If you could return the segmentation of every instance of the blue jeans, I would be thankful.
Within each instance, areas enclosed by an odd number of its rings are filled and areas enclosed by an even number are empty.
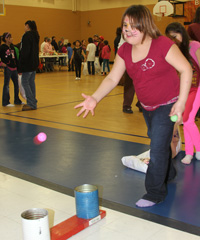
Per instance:
[[[91,76],[91,64],[92,66],[92,75],[95,75],[95,72],[94,61],[87,61],[88,72]]]
[[[37,109],[36,91],[35,86],[35,77],[36,73],[35,71],[33,72],[23,72],[22,75],[22,80],[21,78],[23,89],[24,87],[26,97],[27,99],[27,105],[35,109]]]
[[[105,68],[107,65],[108,72],[110,72],[109,63],[109,59],[103,59],[103,72],[105,72]]]
[[[172,138],[173,132],[174,123],[170,119],[169,114],[171,110],[173,104],[168,105],[162,106],[153,111],[147,111],[143,108],[143,113],[148,129],[148,135],[151,139],[150,150],[150,161],[146,175],[145,184],[146,189],[147,193],[143,196],[143,200],[144,199],[152,201],[156,203],[160,202],[164,200],[167,194],[167,182],[173,179],[176,175],[176,170],[174,167],[171,157],[171,148],[170,146]]]
[[[18,78],[18,74],[17,70],[11,71],[9,68],[5,67],[4,70],[4,82],[2,98],[2,105],[5,106],[9,104],[10,104],[9,84],[11,78],[12,82],[13,80],[14,88],[14,103],[17,104],[21,104],[21,100],[19,98],[19,93]]]

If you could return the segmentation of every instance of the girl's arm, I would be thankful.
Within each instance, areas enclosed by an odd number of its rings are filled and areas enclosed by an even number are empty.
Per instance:
[[[84,112],[85,112],[83,116],[85,118],[90,111],[94,116],[94,110],[98,102],[99,102],[112,90],[116,87],[125,71],[125,63],[123,59],[117,54],[116,57],[113,67],[111,71],[103,81],[96,91],[94,93],[92,96],[88,96],[84,94],[81,95],[86,99],[83,102],[75,106],[75,108],[77,108],[82,107],[80,111],[78,112],[77,116],[79,116]]]
[[[179,98],[172,108],[169,116],[176,115],[178,116],[178,121],[176,122],[182,122],[182,114],[185,108],[185,104],[187,100],[188,94],[190,90],[191,87],[192,77],[193,72],[190,64],[180,51],[177,45],[173,44],[167,54],[165,60],[171,65],[179,72],[180,76],[180,87]]]

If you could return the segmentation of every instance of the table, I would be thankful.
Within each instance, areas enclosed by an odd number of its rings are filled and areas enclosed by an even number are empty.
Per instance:
[[[47,62],[50,62],[47,60],[54,59],[56,60],[52,62],[57,63],[58,63],[59,67],[59,70],[61,70],[62,66],[65,66],[61,64],[60,63],[60,58],[66,58],[66,63],[68,63],[68,54],[39,54],[39,58],[41,59],[41,63],[45,64],[45,71],[47,70],[46,65]]]

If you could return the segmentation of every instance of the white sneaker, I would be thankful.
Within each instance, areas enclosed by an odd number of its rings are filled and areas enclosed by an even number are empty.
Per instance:
[[[80,78],[76,77],[75,80],[78,80]]]
[[[4,107],[14,107],[16,105],[10,104],[9,104]]]

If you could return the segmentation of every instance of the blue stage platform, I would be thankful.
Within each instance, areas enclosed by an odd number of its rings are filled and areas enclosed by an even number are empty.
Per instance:
[[[135,206],[135,202],[145,193],[144,184],[145,174],[124,167],[121,162],[121,157],[129,155],[137,155],[149,149],[148,145],[112,139],[45,127],[13,121],[0,119],[0,144],[1,148],[0,165],[0,170],[7,173],[44,186],[70,195],[74,196],[73,190],[77,186],[87,183],[97,185],[99,189],[100,204],[107,207],[152,221],[195,234],[200,236],[200,161],[195,160],[188,166],[183,165],[180,160],[184,153],[182,152],[174,159],[178,172],[177,177],[168,186],[168,194],[166,201],[153,207],[144,209],[140,209]],[[34,145],[33,138],[40,132],[45,132],[47,135],[47,141],[39,145]]]

